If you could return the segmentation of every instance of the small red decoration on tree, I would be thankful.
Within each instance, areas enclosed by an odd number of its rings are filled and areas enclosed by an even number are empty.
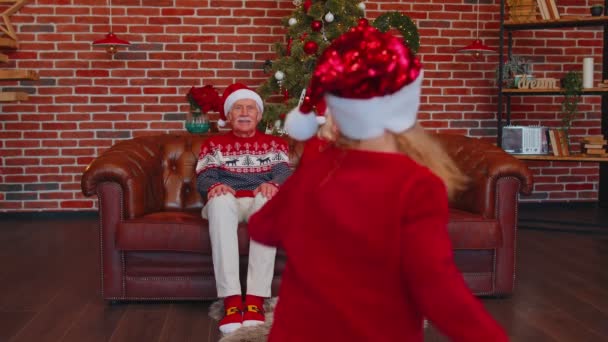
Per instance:
[[[310,8],[312,4],[312,0],[305,0],[303,4],[303,7],[306,14]]]
[[[307,41],[304,45],[303,50],[308,54],[312,54],[316,53],[318,49],[318,45],[316,42],[312,41]]]
[[[291,56],[291,50],[293,39],[292,37],[289,37],[287,42],[286,51],[286,56]]]
[[[320,31],[322,29],[323,25],[322,21],[318,20],[313,20],[311,24],[311,29],[316,32]]]

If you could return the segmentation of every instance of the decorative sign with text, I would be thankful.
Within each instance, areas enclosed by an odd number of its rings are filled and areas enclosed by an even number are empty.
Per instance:
[[[530,77],[527,75],[523,75],[519,80],[517,84],[517,89],[555,89],[559,88],[558,85],[558,80],[554,78],[538,78]]]

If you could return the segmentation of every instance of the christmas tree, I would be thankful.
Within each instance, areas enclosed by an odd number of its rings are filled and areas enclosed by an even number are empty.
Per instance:
[[[265,109],[260,129],[265,130],[270,127],[275,134],[282,126],[282,122],[286,113],[297,105],[312,75],[318,57],[332,41],[350,28],[357,25],[359,20],[364,20],[365,3],[360,0],[294,0],[295,10],[291,15],[283,19],[283,24],[287,29],[286,43],[278,43],[274,46],[278,56],[274,61],[266,64],[265,70],[271,75],[268,79],[257,91],[265,101]],[[419,48],[418,33],[415,25],[410,18],[398,12],[388,12],[378,17],[373,23],[375,27],[384,32],[392,28],[398,30],[404,40],[414,52]]]

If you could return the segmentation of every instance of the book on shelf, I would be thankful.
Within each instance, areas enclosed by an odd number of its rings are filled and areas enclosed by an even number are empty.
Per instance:
[[[587,136],[583,136],[581,139],[582,142],[589,144],[606,144],[607,142],[603,135],[591,135]]]
[[[561,155],[564,156],[570,156],[568,140],[568,138],[565,133],[563,129],[559,129],[557,130],[556,130],[558,137],[559,137],[558,142],[560,146]]]
[[[582,148],[587,149],[602,149],[604,148],[604,144],[592,144],[583,142],[582,147]]]
[[[602,148],[586,148],[585,150],[584,148],[584,153],[590,155],[605,155],[608,153]]]
[[[560,17],[556,4],[555,0],[545,0],[546,6],[547,4],[548,9],[551,19],[556,20],[560,19]]]
[[[548,130],[547,133],[549,136],[549,142],[551,151],[554,156],[560,156],[560,154],[556,136],[555,133],[555,131],[551,129],[552,130]]]
[[[564,133],[564,131],[560,129],[550,129],[548,131],[549,139],[551,147],[551,151],[554,156],[570,156],[568,144],[568,140]]]
[[[543,20],[550,20],[551,18],[547,7],[546,0],[537,0],[537,5],[540,13]]]

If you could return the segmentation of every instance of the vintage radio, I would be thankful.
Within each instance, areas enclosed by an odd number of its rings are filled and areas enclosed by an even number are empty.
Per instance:
[[[547,133],[547,127],[533,126],[504,126],[502,133],[502,147],[506,152],[514,154],[545,154],[548,152]]]

